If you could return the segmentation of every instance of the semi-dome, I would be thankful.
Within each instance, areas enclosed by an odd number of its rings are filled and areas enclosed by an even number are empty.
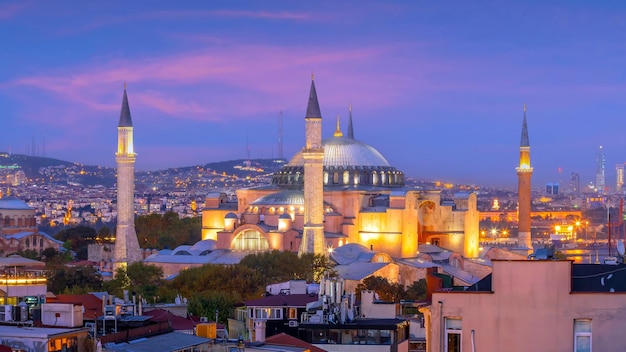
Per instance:
[[[323,167],[387,167],[391,166],[381,153],[371,146],[367,144],[351,138],[340,136],[342,137],[333,137],[323,141],[324,152]],[[301,150],[291,159],[287,166],[304,166],[304,160]]]
[[[11,197],[7,197],[3,198],[0,198],[0,209],[11,210],[31,210],[34,208],[32,208],[25,202],[19,199]]]
[[[252,202],[251,205],[304,205],[304,195],[302,191],[298,190],[286,190],[282,191],[263,196]]]

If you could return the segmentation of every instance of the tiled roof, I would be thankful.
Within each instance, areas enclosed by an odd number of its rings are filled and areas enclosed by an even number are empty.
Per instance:
[[[302,340],[284,333],[280,333],[266,338],[265,341],[266,344],[271,344],[275,345],[299,347],[307,349],[313,352],[323,352],[326,351],[314,345]]]

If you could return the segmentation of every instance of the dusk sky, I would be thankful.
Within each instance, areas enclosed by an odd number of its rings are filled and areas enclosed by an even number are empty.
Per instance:
[[[45,138],[45,156],[92,165],[115,166],[116,133],[125,81],[135,130],[136,169],[150,170],[245,158],[247,141],[252,159],[278,157],[278,114],[283,111],[284,157],[288,159],[304,145],[304,115],[313,71],[327,138],[332,136],[338,114],[345,130],[350,102],[353,106],[354,136],[378,149],[392,165],[414,178],[491,186],[515,186],[524,102],[527,107],[534,189],[559,180],[564,188],[573,172],[579,172],[582,185],[594,180],[595,155],[600,144],[605,148],[607,184],[615,188],[615,164],[626,162],[626,3],[622,1],[394,1],[22,1],[0,2],[0,150],[31,155],[34,138],[38,155],[42,155]]]

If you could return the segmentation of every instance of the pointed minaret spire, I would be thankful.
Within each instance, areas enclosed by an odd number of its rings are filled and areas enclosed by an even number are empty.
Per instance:
[[[351,139],[354,139],[354,135],[352,117],[352,105],[350,102],[349,107],[349,117],[347,133],[347,137]]]
[[[315,86],[313,77],[312,73],[312,78],[309,98],[307,106],[306,114],[305,118],[321,118],[322,116],[321,114],[319,105]]]
[[[120,116],[118,127],[132,127],[132,122],[127,95],[126,90],[126,82],[124,82],[124,87],[123,98]]]
[[[522,133],[521,137],[519,166],[515,169],[518,176],[518,245],[521,251],[527,254],[533,252],[531,232],[531,178],[533,171],[530,161],[530,148],[526,116],[526,104],[524,104]]]
[[[341,132],[340,123],[340,117],[341,116],[337,115],[336,120],[336,130],[333,135],[335,137],[343,137],[343,133]]]
[[[530,146],[529,141],[527,124],[526,113],[526,103],[524,103],[523,112],[523,122],[521,138],[520,147],[528,147]]]

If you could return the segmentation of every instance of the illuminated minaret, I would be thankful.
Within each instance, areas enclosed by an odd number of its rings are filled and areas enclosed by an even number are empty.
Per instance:
[[[518,225],[518,245],[532,252],[531,229],[531,178],[533,170],[530,163],[530,148],[527,125],[526,114],[526,104],[524,104],[523,122],[520,147],[520,163],[516,170],[518,177],[518,216],[519,220]]]
[[[300,255],[305,253],[326,254],[325,247],[323,221],[323,162],[324,152],[322,144],[322,119],[315,87],[313,77],[312,78],[310,92],[305,119],[306,130],[305,134],[306,140],[302,155],[304,160],[304,222],[302,240],[299,252]]]
[[[116,236],[114,254],[114,268],[126,267],[129,264],[143,260],[135,230],[134,221],[134,167],[136,156],[133,146],[133,128],[126,90],[126,86],[124,83],[124,89],[122,105],[118,127],[118,146],[116,155],[117,171],[117,221]]]

